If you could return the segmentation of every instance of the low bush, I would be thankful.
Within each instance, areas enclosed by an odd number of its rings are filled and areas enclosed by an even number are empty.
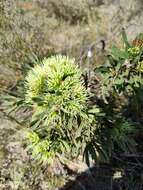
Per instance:
[[[28,138],[30,143],[29,147],[32,151],[34,158],[38,158],[40,161],[44,161],[49,163],[54,160],[54,157],[68,157],[69,154],[73,157],[83,153],[85,147],[87,142],[89,141],[93,134],[94,128],[93,124],[94,118],[92,114],[93,110],[88,110],[87,107],[87,103],[89,96],[83,84],[81,77],[81,73],[80,69],[76,65],[74,60],[64,56],[56,56],[43,60],[41,64],[37,64],[34,68],[30,70],[26,78],[25,88],[26,90],[25,102],[31,107],[33,108],[33,116],[32,120],[30,124],[32,131],[28,133]],[[93,111],[98,112],[98,109]]]

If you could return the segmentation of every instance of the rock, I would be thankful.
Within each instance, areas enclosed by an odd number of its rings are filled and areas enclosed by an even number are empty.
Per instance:
[[[65,180],[63,176],[65,176],[65,173],[62,166],[59,162],[56,161],[54,166],[52,168],[46,166],[46,168],[34,161],[27,152],[23,145],[23,141],[25,138],[26,127],[24,125],[23,127],[18,125],[18,124],[13,121],[11,121],[0,114],[1,118],[0,119],[0,170],[0,190],[16,190],[20,189],[27,190],[48,190],[46,189],[54,190],[60,186],[63,186]],[[49,173],[48,173],[51,168],[51,175],[49,177]]]
[[[7,66],[1,64],[0,67],[0,88],[12,88],[16,85],[17,81],[17,79],[14,73],[14,70],[13,70]]]

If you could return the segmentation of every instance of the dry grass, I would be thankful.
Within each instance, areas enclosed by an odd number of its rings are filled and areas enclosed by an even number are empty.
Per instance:
[[[107,49],[115,42],[120,43],[119,35],[122,27],[125,23],[127,19],[124,15],[124,11],[111,4],[107,6],[103,5],[100,0],[95,2],[92,0],[87,1],[87,0],[49,0],[48,1],[42,0],[6,0],[2,0],[0,4],[0,64],[7,65],[16,70],[14,71],[20,70],[23,64],[31,64],[31,60],[29,59],[29,55],[36,54],[39,59],[55,54],[67,54],[72,57],[75,57],[82,64],[83,68],[87,66],[87,49],[93,45],[92,52],[91,65],[102,64],[103,60],[102,46],[99,40],[105,40]]]

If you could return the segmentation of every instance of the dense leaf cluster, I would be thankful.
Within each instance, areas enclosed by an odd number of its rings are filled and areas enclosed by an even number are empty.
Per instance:
[[[124,46],[122,49],[115,46],[112,47],[111,52],[107,55],[107,59],[105,64],[100,66],[95,69],[96,74],[98,75],[100,79],[99,83],[100,83],[98,94],[98,99],[97,103],[101,107],[105,114],[102,118],[98,119],[97,123],[99,127],[98,136],[100,138],[101,146],[104,151],[107,155],[109,159],[116,157],[125,156],[129,154],[136,154],[137,149],[138,145],[135,137],[140,130],[141,132],[142,120],[142,104],[143,100],[141,95],[143,91],[142,89],[143,83],[143,73],[142,69],[143,59],[143,41],[141,41],[141,34],[134,40],[132,44],[128,43],[127,36],[123,30],[122,35]]]
[[[143,84],[143,45],[139,44],[137,44],[137,39],[136,41],[136,45],[134,41],[133,45],[128,43],[126,35],[123,31],[122,37],[123,35],[124,44],[124,48],[122,49],[117,48],[119,47],[114,46],[112,47],[111,52],[108,56],[108,58],[105,64],[96,69],[96,71],[100,73],[101,80],[100,81],[101,87],[101,91],[100,95],[103,98],[105,102],[107,102],[107,98],[112,94],[110,93],[123,94],[127,96],[128,96],[134,93],[136,93],[136,89],[142,86]]]
[[[87,107],[88,94],[83,84],[81,77],[81,71],[77,67],[74,60],[64,56],[56,56],[43,60],[41,64],[37,64],[34,68],[30,70],[26,78],[25,87],[26,89],[25,102],[33,108],[33,115],[31,123],[31,127],[32,131],[28,133],[28,138],[30,143],[29,147],[32,151],[33,156],[41,161],[51,163],[55,156],[60,156],[66,157],[69,155],[76,156],[82,153],[87,143],[93,135],[94,128],[92,125],[94,119],[93,115],[93,111],[99,112],[97,110],[88,110]]]

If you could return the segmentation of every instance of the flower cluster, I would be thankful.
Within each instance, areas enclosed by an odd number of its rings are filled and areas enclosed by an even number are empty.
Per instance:
[[[129,52],[130,56],[134,56],[133,57],[138,55],[140,52],[140,48],[138,47],[132,47],[128,49],[128,54]]]

